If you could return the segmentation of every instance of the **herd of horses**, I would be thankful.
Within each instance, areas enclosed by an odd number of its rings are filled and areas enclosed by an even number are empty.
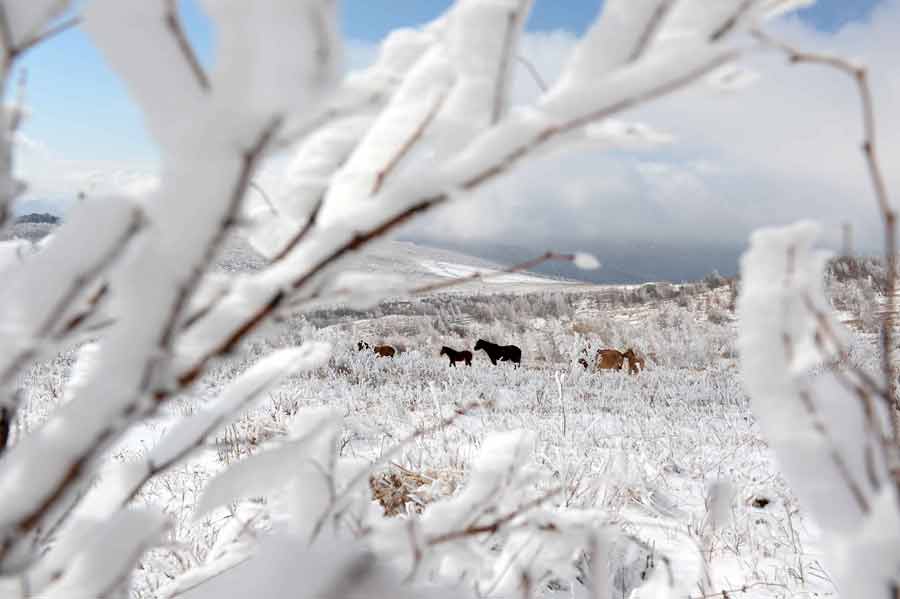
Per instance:
[[[623,353],[615,349],[601,348],[596,351],[594,358],[594,371],[611,370],[621,371],[626,361],[628,362],[628,370],[630,374],[637,374],[645,368],[645,360],[636,354],[633,349],[629,348]],[[474,347],[474,351],[484,351],[492,364],[496,365],[500,362],[511,362],[517,367],[521,366],[522,349],[515,345],[499,345],[479,338]],[[458,362],[464,362],[466,366],[471,366],[474,352],[467,350],[457,350],[446,346],[442,346],[439,356],[447,356],[450,367],[455,367]],[[390,345],[371,345],[364,341],[359,341],[357,345],[357,351],[371,351],[380,357],[394,357],[398,351]],[[590,366],[585,356],[576,361],[586,369]],[[587,356],[586,349],[583,354]]]

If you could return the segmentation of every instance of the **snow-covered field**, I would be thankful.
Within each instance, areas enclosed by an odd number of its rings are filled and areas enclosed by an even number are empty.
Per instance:
[[[613,584],[624,597],[664,567],[683,596],[791,597],[834,594],[817,550],[816,531],[781,478],[751,413],[737,373],[729,287],[701,285],[672,286],[635,296],[633,290],[569,284],[518,273],[486,285],[455,288],[452,293],[388,301],[364,313],[336,307],[290,318],[255,337],[234,360],[219,365],[172,408],[177,414],[196,412],[250,364],[275,349],[313,340],[330,343],[334,354],[326,366],[291,378],[225,429],[191,461],[155,479],[143,491],[139,500],[162,506],[177,522],[168,545],[147,555],[135,581],[135,597],[163,596],[186,570],[221,559],[222,537],[251,535],[279,518],[278,490],[240,502],[196,521],[193,510],[208,481],[228,464],[280,444],[307,408],[329,407],[344,415],[340,456],[378,463],[372,486],[396,519],[457,492],[466,484],[472,464],[490,432],[524,430],[534,433],[535,445],[528,464],[538,472],[534,489],[561,488],[551,504],[555,510],[594,513],[632,536],[620,550]],[[430,276],[459,277],[491,265],[432,253],[427,249],[398,243],[367,262],[373,271],[395,269],[417,282]],[[27,404],[20,415],[22,432],[37,426],[64,397],[63,384],[71,374],[72,354],[36,367],[25,382]],[[452,368],[438,353],[442,345],[468,350],[479,337],[502,343],[515,343],[524,349],[522,369],[491,365],[483,353],[476,353],[473,366]],[[647,369],[639,375],[587,372],[576,363],[581,351],[599,347],[633,347],[648,358]],[[165,418],[135,431],[113,452],[112,461],[132,461],[147,453],[169,428]],[[402,352],[392,360],[355,350],[359,340],[394,343]],[[253,269],[255,258],[235,244],[225,253],[223,269]],[[541,589],[545,596],[581,596],[578,582],[550,582]],[[868,337],[857,336],[853,359],[867,367]],[[474,406],[448,426],[436,426],[461,406]],[[399,440],[412,435],[414,440],[397,448]],[[431,434],[413,434],[434,427]]]

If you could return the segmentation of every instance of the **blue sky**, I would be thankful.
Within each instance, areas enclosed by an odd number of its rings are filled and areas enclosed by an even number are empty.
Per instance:
[[[33,112],[24,129],[25,134],[59,156],[89,161],[122,160],[139,163],[153,161],[156,155],[144,132],[138,111],[129,101],[124,89],[82,32],[73,30],[54,39],[33,51],[23,62],[28,71],[27,102]],[[396,26],[423,24],[440,14],[451,3],[446,0],[356,0],[343,3],[342,27],[348,39],[375,43]],[[584,0],[536,0],[528,28],[533,31],[567,30],[579,34],[589,25],[597,9],[597,2]],[[800,18],[819,29],[832,31],[849,22],[865,19],[878,0],[820,0],[816,5],[801,12]],[[211,60],[213,42],[209,24],[192,0],[182,2],[185,24],[203,60]]]

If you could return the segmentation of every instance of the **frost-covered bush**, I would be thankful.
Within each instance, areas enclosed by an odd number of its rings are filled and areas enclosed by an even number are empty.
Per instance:
[[[455,397],[432,408],[437,420],[418,426],[377,454],[347,455],[345,430],[369,425],[331,407],[302,409],[300,396],[271,410],[273,428],[245,441],[270,444],[245,456],[219,452],[221,472],[211,481],[186,458],[253,433],[250,427],[223,432],[234,415],[252,407],[289,376],[321,376],[335,394],[347,366],[329,362],[334,345],[311,329],[286,334],[275,350],[261,340],[297,311],[340,301],[345,318],[407,290],[399,280],[352,271],[352,255],[423,212],[473,193],[551,150],[588,143],[611,145],[641,141],[610,119],[703,79],[737,58],[748,27],[788,4],[764,0],[608,1],[551,86],[531,105],[510,109],[509,88],[529,0],[458,0],[443,17],[420,29],[400,29],[388,37],[372,67],[343,76],[334,0],[204,0],[201,4],[217,33],[211,68],[198,60],[180,25],[176,3],[165,0],[91,0],[76,22],[56,23],[70,3],[56,0],[1,1],[4,83],[16,58],[62,26],[79,24],[129,91],[160,154],[159,186],[139,197],[90,197],[73,208],[65,223],[32,254],[3,250],[0,299],[0,403],[17,407],[19,377],[37,362],[80,347],[58,405],[5,449],[0,462],[0,591],[4,597],[102,597],[122,594],[144,554],[147,567],[167,567],[183,555],[192,556],[168,589],[136,588],[196,597],[279,596],[289,587],[299,596],[420,596],[462,582],[465,592],[524,596],[581,586],[595,598],[642,583],[647,591],[680,596],[709,589],[696,551],[686,553],[695,575],[675,578],[667,567],[649,569],[645,553],[614,549],[627,526],[584,503],[574,510],[577,477],[603,478],[570,449],[552,472],[534,450],[536,434],[508,426],[480,438],[478,454],[443,433],[492,406],[514,422],[509,386],[525,372],[495,369],[497,398]],[[469,473],[458,493],[429,505],[419,517],[385,521],[366,484],[370,472],[419,439],[437,435],[453,466]],[[274,151],[289,147],[292,158],[270,207],[258,212],[244,202],[256,174]],[[0,121],[0,227],[8,222],[11,203],[22,186],[12,178],[11,139],[21,115],[14,110]],[[369,354],[364,401],[375,402],[412,352],[382,363]],[[641,470],[627,455],[641,435],[604,439],[602,412],[577,433],[616,446],[620,471]],[[236,231],[247,235],[266,261],[250,272],[229,259],[216,266]],[[388,411],[394,423],[429,406],[434,388],[426,377]],[[637,496],[674,514],[640,471],[626,478],[643,483],[607,490],[622,503]],[[560,373],[557,385],[523,384],[538,413],[550,414],[565,394]],[[487,330],[499,338],[524,300],[493,306]],[[181,553],[184,532],[175,512],[193,511],[204,523],[190,550]],[[705,364],[710,343],[694,335],[674,363]],[[121,448],[130,436],[160,424],[157,442],[140,451]],[[614,377],[609,397],[630,414],[625,386],[639,384],[622,376]],[[640,574],[609,575],[616,554],[645,565]],[[682,441],[670,434],[650,439],[661,459]],[[662,386],[649,388],[647,403],[670,406],[675,398]],[[546,315],[571,319],[570,306],[551,301],[539,305]],[[672,425],[646,409],[637,424]],[[569,436],[568,412],[561,412],[559,431]],[[593,481],[589,498],[608,491]],[[402,587],[403,576],[426,587]],[[559,346],[554,334],[534,338]],[[638,294],[658,300],[651,286]],[[226,523],[213,525],[213,511]]]

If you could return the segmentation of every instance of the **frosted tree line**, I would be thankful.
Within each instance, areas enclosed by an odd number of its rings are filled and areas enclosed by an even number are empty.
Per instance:
[[[0,405],[7,423],[18,409],[17,377],[37,361],[84,343],[63,402],[42,428],[10,441],[0,457],[0,593],[4,597],[106,597],[126,595],[131,574],[146,551],[164,542],[168,521],[154,506],[134,507],[132,501],[148,481],[190,456],[230,420],[287,375],[322,365],[330,354],[326,343],[308,343],[264,356],[203,410],[185,418],[139,462],[110,462],[107,451],[133,428],[158,415],[215,364],[230,358],[248,337],[276,327],[281,317],[327,299],[364,307],[405,290],[402,283],[347,271],[353,254],[426,211],[468,195],[550,153],[589,145],[615,147],[647,132],[615,120],[631,109],[736,69],[743,54],[763,47],[785,52],[794,62],[821,61],[851,73],[862,91],[869,164],[893,249],[893,212],[880,178],[864,70],[837,59],[803,54],[765,35],[762,21],[794,8],[795,2],[772,0],[608,0],[555,81],[532,105],[510,109],[508,93],[530,0],[458,0],[446,14],[422,29],[398,29],[386,38],[372,67],[343,75],[334,0],[202,0],[217,33],[216,59],[209,70],[198,60],[181,25],[174,0],[91,0],[71,22],[69,1],[5,0],[0,5],[4,86],[10,89],[12,68],[26,51],[68,26],[81,26],[125,84],[161,154],[159,188],[141,197],[92,197],[73,208],[64,225],[34,254],[11,251],[0,254]],[[290,583],[297,596],[450,596],[441,581],[462,579],[479,596],[533,597],[552,579],[578,580],[588,597],[609,598],[609,552],[621,530],[597,512],[554,510],[558,490],[527,468],[533,438],[528,431],[497,433],[486,441],[462,491],[413,518],[387,520],[373,512],[367,479],[373,465],[338,456],[342,414],[322,409],[302,411],[285,443],[240,462],[209,484],[197,515],[269,489],[283,488],[283,518],[263,537],[249,540],[240,528],[222,530],[211,558],[171,584],[168,596],[277,596]],[[844,334],[829,314],[821,285],[824,254],[814,249],[815,226],[806,223],[757,233],[743,262],[740,343],[742,367],[755,411],[792,485],[825,530],[829,569],[845,597],[896,596],[898,569],[897,433],[890,314],[884,320],[884,376],[876,379],[841,362]],[[210,266],[227,236],[240,228],[270,260],[258,273],[213,277]],[[24,111],[16,104],[7,107],[0,150],[0,226],[6,226],[22,185],[13,176],[13,141]],[[288,150],[294,156],[269,209],[254,213],[244,204],[255,174],[271,155]],[[674,597],[677,583],[665,557],[642,588],[641,597]],[[448,410],[443,427],[490,404],[466,404]],[[439,428],[417,430],[412,437],[434,434]]]

